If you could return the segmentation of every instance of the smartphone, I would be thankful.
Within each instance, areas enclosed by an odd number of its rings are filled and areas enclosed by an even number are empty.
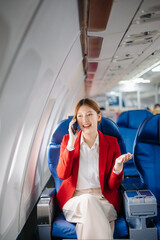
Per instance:
[[[78,130],[78,125],[77,120],[72,126],[72,131],[75,136],[76,133],[77,128]]]

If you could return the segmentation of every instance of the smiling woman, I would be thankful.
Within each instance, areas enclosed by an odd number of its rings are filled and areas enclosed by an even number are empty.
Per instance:
[[[0,0],[0,161],[0,240],[34,240],[34,232],[37,236],[37,240],[42,239],[39,229],[44,229],[40,220],[36,221],[36,208],[45,188],[51,186],[51,175],[47,160],[47,148],[51,149],[50,165],[56,173],[56,179],[52,186],[56,188],[57,197],[61,208],[69,209],[66,204],[73,202],[77,194],[81,197],[83,191],[91,191],[90,195],[100,196],[104,200],[97,199],[100,208],[109,202],[114,217],[107,216],[103,222],[117,218],[114,211],[118,212],[121,204],[117,189],[123,173],[123,162],[130,158],[129,154],[119,158],[120,154],[118,142],[123,148],[122,153],[126,153],[124,149],[128,142],[124,140],[118,127],[111,120],[116,121],[122,111],[144,108],[154,111],[153,106],[160,103],[160,74],[158,66],[160,65],[160,3],[156,0],[67,0]],[[98,236],[92,234],[97,238],[103,238],[104,229],[97,230],[97,224],[91,221],[103,218],[90,214],[89,222],[94,230],[103,233]],[[118,223],[116,231],[117,238],[129,238],[129,232],[126,225],[124,232]],[[53,237],[65,239],[70,239],[70,235],[57,235],[53,226]],[[64,181],[58,193],[61,182],[57,176],[57,172]],[[155,239],[146,234],[139,239]],[[78,235],[79,239],[83,234],[77,224]],[[49,240],[50,231],[47,235],[43,239]],[[138,121],[134,114],[132,120]],[[160,152],[156,151],[158,160]],[[160,112],[158,107],[154,113]],[[59,159],[60,147],[61,145],[61,154]],[[66,230],[62,226],[63,234]],[[79,207],[83,205],[80,200]],[[74,115],[73,120],[69,117]],[[58,232],[62,233],[60,227]],[[101,110],[103,115],[101,120]],[[151,133],[155,129],[151,128]]]
[[[104,134],[98,130],[98,124],[101,120],[101,114],[100,109],[96,102],[90,99],[81,99],[76,107],[74,116],[69,125],[69,135],[65,135],[62,141],[61,146],[59,162],[57,166],[57,173],[59,177],[64,180],[57,194],[57,199],[67,221],[76,223],[76,231],[78,239],[113,239],[114,226],[114,222],[117,218],[117,214],[120,210],[121,206],[121,198],[118,191],[120,185],[123,177],[123,163],[131,159],[133,155],[129,153],[121,155],[119,146],[116,138]],[[81,131],[72,132],[72,125],[77,121]]]

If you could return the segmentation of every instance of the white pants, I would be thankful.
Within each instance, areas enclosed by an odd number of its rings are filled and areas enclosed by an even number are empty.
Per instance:
[[[101,192],[101,191],[102,190],[99,188],[95,189],[76,190],[72,198],[66,202],[66,203],[63,207],[63,209],[64,215],[67,221],[74,223],[76,223],[76,228],[77,238],[80,239],[104,239],[108,240],[113,239],[114,226],[114,222],[117,218],[117,213],[113,205],[108,202],[104,197]]]

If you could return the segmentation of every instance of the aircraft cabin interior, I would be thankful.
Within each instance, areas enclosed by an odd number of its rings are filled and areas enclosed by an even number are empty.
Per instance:
[[[56,194],[62,182],[57,176],[56,169],[59,157],[60,146],[63,136],[68,133],[68,126],[74,114],[74,110],[78,101],[84,98],[90,98],[97,102],[101,110],[102,119],[99,129],[104,134],[116,137],[120,147],[121,153],[133,152],[133,157],[129,164],[124,165],[124,175],[120,189],[123,199],[123,213],[115,222],[114,239],[156,240],[160,239],[160,188],[159,184],[160,166],[160,0],[154,0],[0,0],[0,240],[46,240],[77,239],[75,224],[68,223],[56,205]]]

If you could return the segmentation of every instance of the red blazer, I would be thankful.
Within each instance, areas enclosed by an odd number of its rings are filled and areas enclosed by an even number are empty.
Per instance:
[[[99,177],[102,193],[107,200],[112,204],[113,204],[118,213],[120,211],[121,201],[121,197],[118,191],[120,185],[123,177],[123,171],[119,174],[114,174],[113,169],[115,163],[115,159],[121,155],[120,149],[116,138],[106,135],[99,131]],[[64,204],[72,197],[75,191],[77,182],[79,166],[80,148],[80,143],[81,131],[80,131],[77,138],[74,147],[76,148],[72,151],[68,151],[66,148],[69,139],[69,135],[65,135],[62,141],[61,146],[59,162],[57,166],[57,173],[60,179],[64,180],[61,185],[59,190],[57,194],[57,200],[60,207],[62,209]]]

